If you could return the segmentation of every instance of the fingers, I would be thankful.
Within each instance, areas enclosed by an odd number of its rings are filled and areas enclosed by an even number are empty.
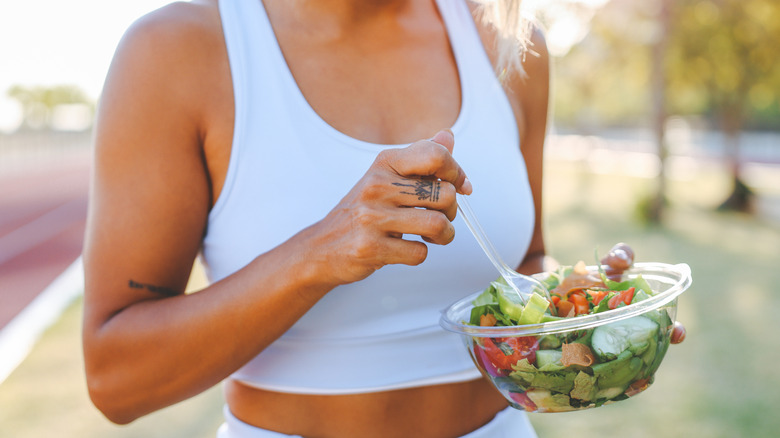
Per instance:
[[[678,321],[675,321],[672,332],[670,342],[674,344],[678,344],[684,341],[686,334],[686,330],[683,324]]]
[[[377,161],[403,177],[433,177],[451,183],[459,193],[470,194],[472,189],[471,184],[466,177],[465,173],[451,155],[454,145],[454,138],[450,130],[443,130],[436,134],[432,139],[415,142],[407,148],[386,150],[379,154]]]
[[[440,212],[431,210],[410,208],[402,211],[400,213],[388,218],[386,225],[388,229],[393,230],[391,235],[416,235],[420,236],[427,242],[441,245],[445,245],[451,242],[454,238],[455,234],[455,230],[449,218]]]
[[[395,239],[388,239],[385,244],[386,256],[383,258],[386,264],[401,264],[413,266],[419,265],[427,258],[428,250],[427,246],[423,243],[418,241],[411,241],[397,238]]]
[[[456,196],[456,191],[453,185],[449,183],[432,179],[416,179],[404,178],[397,181],[390,183],[396,191],[396,205],[402,207],[419,207],[441,211],[450,221],[454,219],[457,211]]]
[[[337,283],[347,283],[361,279],[387,264],[418,265],[427,257],[428,248],[425,242],[442,245],[448,244],[454,239],[455,231],[452,224],[457,212],[456,193],[471,194],[471,185],[463,171],[452,156],[454,137],[450,131],[445,130],[436,134],[432,139],[419,141],[405,148],[388,149],[381,152],[363,177],[318,226],[313,228],[328,248],[338,248],[329,259],[330,273]],[[419,236],[424,241],[405,239],[404,235]]]

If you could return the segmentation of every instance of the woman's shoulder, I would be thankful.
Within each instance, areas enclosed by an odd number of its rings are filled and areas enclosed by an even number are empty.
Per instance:
[[[216,0],[194,0],[189,2],[174,2],[144,15],[131,24],[123,36],[116,50],[108,75],[104,91],[113,92],[118,89],[132,89],[136,99],[140,99],[142,94],[156,95],[162,101],[165,96],[175,96],[179,104],[192,107],[196,94],[191,92],[202,87],[204,81],[213,81],[220,73],[226,57],[220,19]],[[170,103],[173,99],[164,99]]]
[[[121,44],[128,45],[142,45],[149,49],[164,50],[173,46],[196,46],[210,39],[221,36],[221,24],[216,0],[196,0],[188,2],[173,2],[146,14],[137,19],[126,31]]]
[[[222,90],[229,81],[229,73],[216,1],[194,0],[190,2],[175,2],[140,17],[128,28],[120,41],[108,72],[101,97],[101,108],[99,120],[115,129],[117,125],[132,126],[137,130],[148,130],[158,125],[160,120],[167,120],[163,125],[179,132],[189,132],[193,138],[204,129],[203,122],[206,114],[219,104],[214,92],[206,93],[202,90]],[[135,142],[135,147],[143,142]]]

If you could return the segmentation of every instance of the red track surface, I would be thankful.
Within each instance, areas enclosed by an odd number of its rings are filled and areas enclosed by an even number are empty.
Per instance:
[[[79,156],[60,161],[17,169],[0,176],[0,330],[81,255],[86,216],[90,161],[85,157]]]

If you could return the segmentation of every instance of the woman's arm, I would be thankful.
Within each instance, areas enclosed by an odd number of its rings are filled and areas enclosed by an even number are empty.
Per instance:
[[[101,98],[95,137],[95,159],[84,257],[86,279],[83,341],[89,390],[94,403],[112,420],[123,424],[139,416],[192,395],[215,384],[249,354],[246,348],[239,350],[238,345],[245,342],[238,329],[249,317],[249,288],[220,285],[214,293],[182,295],[202,238],[211,201],[211,189],[201,147],[210,132],[204,121],[204,93],[210,90],[208,75],[198,59],[220,59],[215,54],[208,12],[198,6],[172,5],[137,21],[124,37],[113,62]],[[245,283],[260,282],[263,278],[243,278]]]
[[[236,273],[192,295],[183,293],[203,236],[215,186],[210,179],[210,151],[231,147],[214,121],[215,104],[232,123],[232,114],[217,96],[232,92],[222,79],[229,74],[215,2],[173,3],[136,23],[123,39],[111,68],[101,100],[95,139],[96,149],[85,252],[85,305],[83,339],[88,388],[95,404],[112,422],[125,423],[201,392],[225,378],[273,342],[333,287],[364,278],[387,263],[419,264],[427,257],[424,243],[400,239],[405,234],[416,234],[435,244],[445,244],[452,240],[456,190],[469,192],[464,173],[452,158],[452,134],[442,131],[431,141],[420,141],[407,148],[382,152],[361,180],[327,216],[269,252],[262,254]],[[440,195],[436,201],[402,193],[394,183],[411,180],[415,183],[434,185]]]

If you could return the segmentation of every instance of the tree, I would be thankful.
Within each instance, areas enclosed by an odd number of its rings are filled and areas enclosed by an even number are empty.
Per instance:
[[[717,122],[725,137],[733,181],[732,192],[720,208],[750,211],[752,203],[752,192],[742,180],[739,136],[747,120],[757,112],[777,104],[780,97],[780,74],[776,64],[780,56],[780,4],[775,0],[677,0],[672,7],[672,24],[667,55],[668,79],[668,100],[676,111],[683,113],[709,113]]]
[[[11,98],[17,100],[22,107],[24,121],[22,125],[29,129],[38,129],[50,126],[52,113],[57,106],[69,104],[82,104],[93,108],[94,104],[83,90],[76,86],[70,85],[58,85],[50,87],[38,86],[30,87],[15,85],[8,90],[7,95]]]

